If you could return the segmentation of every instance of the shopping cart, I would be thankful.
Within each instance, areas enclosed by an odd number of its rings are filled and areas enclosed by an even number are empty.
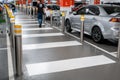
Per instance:
[[[60,11],[54,11],[53,14],[53,24],[56,26],[60,26],[61,24],[61,16]]]

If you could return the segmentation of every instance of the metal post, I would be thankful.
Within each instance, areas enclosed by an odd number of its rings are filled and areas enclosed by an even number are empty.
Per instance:
[[[118,50],[117,57],[119,60],[120,56],[120,29],[119,27],[119,30],[118,35],[119,35],[118,39],[119,37],[118,42]]]
[[[10,20],[11,25],[10,28],[11,40],[11,42],[12,46],[11,44],[12,48],[15,48],[14,38],[14,34],[13,29],[15,24],[15,20],[16,19],[12,18]]]
[[[31,10],[32,7],[30,5],[30,16],[31,18],[31,14],[32,8]]]
[[[26,14],[28,15],[28,8],[29,10],[28,5],[28,0],[26,0],[26,10],[27,8],[26,12],[27,10]]]
[[[29,9],[30,9],[28,5],[27,7],[27,15],[29,15]]]
[[[43,15],[43,26],[45,26],[45,15]]]
[[[51,9],[50,14],[51,14],[50,17],[50,25],[52,28],[53,24],[53,11]]]
[[[33,6],[33,19],[35,16],[35,8]]]
[[[20,25],[15,25],[14,28],[14,34],[15,42],[15,46],[16,60],[16,71],[18,76],[21,76],[22,74],[22,26]]]
[[[65,12],[63,10],[62,15],[62,23],[61,27],[63,34],[65,31]]]
[[[81,42],[83,45],[84,37],[84,21],[81,21],[81,33],[80,38],[81,36],[80,40],[81,38]]]
[[[80,18],[81,22],[81,27],[80,32],[81,30],[80,35],[80,39],[82,40],[80,40],[83,45],[84,39],[84,24],[85,16],[83,15],[82,14]]]

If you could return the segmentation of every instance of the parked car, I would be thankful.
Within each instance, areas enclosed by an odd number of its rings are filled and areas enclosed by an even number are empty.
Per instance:
[[[112,3],[103,3],[105,4],[116,5],[120,6],[120,2],[118,3],[114,2]]]
[[[81,4],[72,8],[72,11],[76,11],[80,9],[81,8],[87,4],[84,3],[82,4]]]
[[[53,16],[56,16],[60,14],[59,9],[60,11],[60,6],[59,6],[55,4],[47,4],[45,8],[46,18],[50,18],[51,12],[52,10],[53,12]]]
[[[105,39],[116,41],[118,40],[118,33],[120,25],[120,8],[119,6],[103,5],[90,5],[86,6],[71,14],[66,16],[65,25],[66,23],[66,30],[69,32],[71,32],[73,28],[74,29],[78,31],[80,31],[81,23],[80,17],[83,13],[85,15],[84,28],[84,33],[90,35],[95,42],[100,42]]]

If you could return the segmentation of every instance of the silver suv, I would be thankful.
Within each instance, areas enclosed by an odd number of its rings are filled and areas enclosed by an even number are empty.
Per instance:
[[[86,6],[82,8],[75,12],[71,13],[71,14],[66,16],[66,22],[65,20],[66,25],[66,29],[69,33],[70,32],[74,29],[75,30],[80,31],[81,23],[80,17],[83,13],[85,15],[84,28],[84,33],[89,35],[93,37],[91,38],[96,42],[100,42],[104,39],[112,40],[117,41],[118,37],[118,33],[120,25],[120,8],[119,6],[105,5],[88,5],[90,6]]]

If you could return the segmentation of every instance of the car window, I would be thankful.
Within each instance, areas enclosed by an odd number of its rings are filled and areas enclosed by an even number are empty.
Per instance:
[[[77,11],[77,15],[84,14],[86,14],[86,8],[84,7],[85,8],[81,8],[81,9]]]
[[[119,13],[120,13],[120,7],[116,6],[103,6],[103,8],[108,14]]]
[[[56,5],[53,5],[53,9],[56,10],[60,10],[60,7]]]
[[[52,9],[52,6],[47,6],[48,9]]]
[[[60,10],[60,7],[56,5],[50,5],[46,7],[49,9],[56,10]]]
[[[99,8],[95,6],[89,6],[87,7],[89,10],[87,14],[94,15],[99,15],[100,13]]]

